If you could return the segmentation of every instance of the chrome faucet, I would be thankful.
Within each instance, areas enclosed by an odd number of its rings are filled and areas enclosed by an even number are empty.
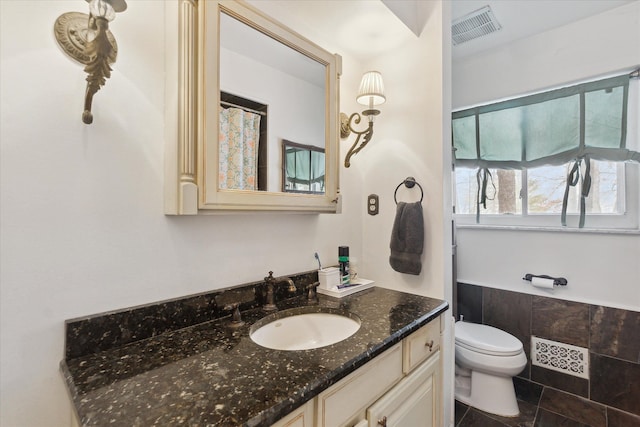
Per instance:
[[[263,308],[266,311],[273,311],[277,310],[274,300],[274,288],[276,284],[283,283],[288,283],[288,291],[291,293],[295,292],[297,289],[294,283],[291,278],[285,276],[276,278],[273,277],[273,272],[269,270],[269,276],[265,277],[265,282],[267,286],[266,298],[266,302]]]

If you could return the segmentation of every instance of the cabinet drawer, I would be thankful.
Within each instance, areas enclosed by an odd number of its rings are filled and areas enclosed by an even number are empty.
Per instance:
[[[440,348],[441,337],[440,330],[441,332],[440,316],[430,322],[426,325],[403,340],[403,374],[409,372],[422,362],[437,352]]]
[[[402,378],[402,347],[399,343],[384,353],[340,381],[320,394],[317,399],[317,427],[336,427],[354,423],[365,416],[365,410],[370,404],[381,396]]]

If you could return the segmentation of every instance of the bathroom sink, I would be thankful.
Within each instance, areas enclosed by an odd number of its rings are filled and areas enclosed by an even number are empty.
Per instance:
[[[358,317],[348,312],[330,309],[323,309],[316,307],[311,308],[295,309],[286,310],[273,314],[262,319],[252,326],[250,333],[251,339],[259,345],[267,348],[279,350],[305,350],[318,348],[337,343],[351,336],[359,330],[361,323]]]

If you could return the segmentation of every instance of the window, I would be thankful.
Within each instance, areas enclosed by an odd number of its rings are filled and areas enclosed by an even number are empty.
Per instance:
[[[455,112],[452,123],[456,167],[454,180],[457,223],[518,226],[573,227],[638,229],[638,195],[640,188],[638,169],[640,153],[629,148],[638,146],[638,81],[631,85],[627,75]]]
[[[510,170],[490,169],[491,177],[488,183],[486,209],[482,206],[479,223],[490,225],[502,225],[560,227],[560,218],[567,174],[569,165],[562,166],[545,166],[524,170]],[[637,217],[638,195],[638,165],[603,161],[591,161],[591,192],[585,202],[586,222],[588,228],[611,228],[636,229],[638,222]],[[476,224],[477,176],[477,169],[456,168],[455,174],[456,206],[458,224]],[[581,183],[570,189],[567,206],[568,226],[579,224]]]
[[[282,141],[283,153],[283,179],[282,188],[284,192],[288,192],[314,194],[323,194],[325,191],[325,152],[324,148],[309,145],[305,145],[285,140]]]

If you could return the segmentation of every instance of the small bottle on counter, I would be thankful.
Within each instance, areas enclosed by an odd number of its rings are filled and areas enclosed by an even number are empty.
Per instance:
[[[350,283],[349,258],[349,246],[339,246],[339,251],[338,249],[339,254],[340,278],[340,282],[342,285]]]

